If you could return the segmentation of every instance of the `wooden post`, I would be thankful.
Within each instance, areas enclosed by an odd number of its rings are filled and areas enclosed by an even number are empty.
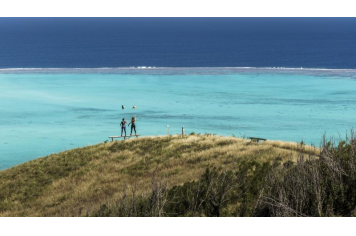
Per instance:
[[[114,139],[114,138],[111,138],[113,143]]]
[[[169,136],[169,125],[167,125],[167,136]]]
[[[182,128],[182,136],[184,136],[184,125]]]

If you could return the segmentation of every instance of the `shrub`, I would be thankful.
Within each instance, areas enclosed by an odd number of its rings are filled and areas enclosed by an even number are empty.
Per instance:
[[[322,151],[319,158],[311,158],[300,156],[296,164],[292,165],[288,163],[274,167],[265,182],[264,187],[255,215],[260,216],[351,216],[356,208],[356,141],[351,134],[352,138],[346,141],[341,141],[336,145],[325,141],[322,147]]]

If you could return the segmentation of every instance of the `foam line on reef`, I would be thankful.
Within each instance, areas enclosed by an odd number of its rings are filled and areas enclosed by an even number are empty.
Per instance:
[[[176,69],[180,70],[193,69],[262,69],[285,70],[318,70],[341,71],[349,71],[351,70],[356,71],[356,69],[351,68],[347,69],[345,68],[341,69],[333,68],[316,68],[294,67],[166,67],[146,66],[133,66],[129,67],[72,67],[59,67],[37,68],[36,67],[30,68],[25,67],[15,68],[0,68],[0,71],[17,70],[91,70],[100,69],[104,70],[109,69],[119,69],[117,70],[124,69]]]
[[[356,69],[342,69],[320,68],[305,68],[301,67],[299,68],[277,67],[165,67],[143,66],[138,66],[136,67],[109,67],[87,68],[0,68],[0,74],[15,74],[19,73],[24,74],[44,73],[53,74],[69,73],[78,74],[88,74],[86,73],[103,74],[160,74],[164,75],[185,74],[200,74],[204,75],[215,74],[225,74],[248,73],[277,73],[275,74],[283,73],[321,75],[337,76],[338,75],[355,77]]]

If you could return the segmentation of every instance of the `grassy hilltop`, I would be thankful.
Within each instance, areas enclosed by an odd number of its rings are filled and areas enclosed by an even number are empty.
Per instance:
[[[331,197],[337,198],[341,194],[345,197],[345,191],[351,191],[343,185],[343,192],[333,192],[334,195],[324,195],[324,185],[330,184],[334,187],[334,182],[328,180],[324,183],[319,177],[328,173],[333,174],[321,161],[325,159],[319,149],[299,144],[273,141],[255,143],[245,139],[207,135],[187,135],[189,136],[151,137],[140,138],[123,141],[108,142],[62,152],[28,162],[0,172],[0,216],[242,216],[267,215],[350,215],[356,204],[350,203],[343,212],[335,211],[330,206]],[[319,167],[314,178],[309,178],[311,168]],[[320,190],[314,191],[316,183],[320,183]],[[320,199],[315,203],[314,197]]]

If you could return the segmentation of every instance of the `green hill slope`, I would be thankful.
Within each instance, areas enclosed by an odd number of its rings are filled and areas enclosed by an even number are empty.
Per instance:
[[[150,137],[105,143],[66,151],[28,162],[0,172],[0,216],[73,216],[92,215],[101,211],[103,205],[108,206],[124,196],[132,195],[133,189],[136,196],[152,191],[153,179],[164,180],[166,189],[199,179],[207,168],[219,167],[222,171],[238,169],[242,162],[270,163],[275,159],[296,161],[298,155],[302,152],[314,156],[318,155],[318,149],[307,147],[301,148],[298,144],[266,141],[258,144],[244,139],[206,135],[191,135],[183,137],[179,136],[163,137]],[[131,191],[131,195],[126,193]]]

